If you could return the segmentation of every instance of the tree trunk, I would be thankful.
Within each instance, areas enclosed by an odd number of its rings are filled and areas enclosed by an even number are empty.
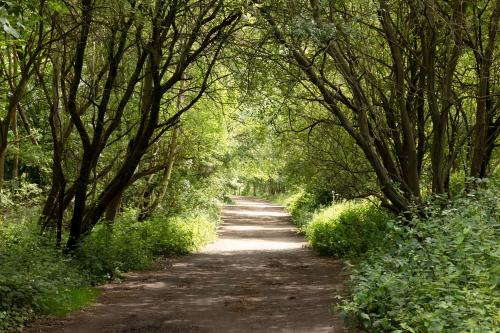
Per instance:
[[[105,216],[105,220],[109,222],[110,223],[114,223],[114,222],[119,211],[121,206],[122,197],[121,193],[111,200],[107,208],[106,209]]]
[[[152,213],[164,199],[169,186],[173,168],[177,156],[178,144],[178,137],[180,130],[180,123],[174,127],[167,151],[166,167],[163,174],[162,178],[159,183],[159,190],[155,198],[154,195],[154,191],[152,188],[147,191],[148,196],[146,200],[144,201],[142,209],[139,215],[139,220],[143,221],[150,217]],[[179,94],[177,100],[177,110],[180,110],[184,107],[185,93],[184,81],[181,81]],[[186,75],[181,75],[184,80]],[[149,202],[153,196],[153,202]]]
[[[171,139],[169,145],[168,152],[168,156],[165,170],[162,178],[160,182],[160,189],[154,203],[152,208],[155,209],[163,200],[168,190],[174,165],[176,160],[177,154],[177,142],[179,131],[179,125],[174,128]]]
[[[15,144],[17,149],[16,149],[13,157],[12,170],[12,179],[15,185],[17,185],[19,173],[19,139],[17,121],[17,112],[18,111],[12,113],[12,118],[11,123],[12,131],[14,138]],[[17,106],[16,109],[17,110]]]
[[[94,154],[92,145],[79,116],[77,108],[77,98],[78,90],[82,77],[82,73],[84,65],[84,58],[91,26],[93,10],[91,0],[81,0],[82,9],[81,14],[82,22],[78,41],[75,52],[74,69],[74,75],[70,84],[68,100],[68,111],[78,130],[83,146],[83,154],[78,177],[75,183],[75,200],[69,235],[65,250],[65,252],[70,253],[76,249],[82,232],[82,223],[85,211],[86,205],[87,188],[92,167],[92,158]]]
[[[445,147],[446,143],[445,140],[447,124],[447,112],[442,119],[439,115],[433,122],[434,126],[433,131],[433,140],[431,148],[432,181],[433,193],[438,194],[442,194],[448,192],[445,185],[448,177],[444,174],[444,170],[447,169],[445,162]]]
[[[64,178],[64,174],[63,176],[62,173],[59,181],[60,185],[59,184],[60,189],[58,197],[58,215],[57,219],[56,236],[56,247],[59,248],[61,247],[62,237],[62,230],[64,214],[65,209],[64,206],[64,201],[66,182]]]
[[[3,184],[5,177],[5,163],[7,151],[7,147],[1,144],[0,145],[0,190],[3,186]]]
[[[476,120],[473,135],[472,156],[470,164],[470,176],[479,178],[486,175],[486,170],[485,161],[488,161],[488,151],[487,144],[489,128],[489,124],[488,119],[491,114],[491,95],[490,90],[491,74],[491,70],[496,42],[497,36],[498,25],[500,17],[500,0],[496,0],[494,9],[490,19],[490,23],[488,29],[488,42],[483,55],[476,56],[479,79],[477,90]]]
[[[85,149],[82,159],[79,176],[75,183],[75,199],[71,223],[69,236],[66,249],[67,252],[71,252],[75,250],[80,239],[80,237],[83,231],[82,224],[86,208],[87,190],[90,180],[90,176],[92,167],[91,162],[91,153]]]
[[[488,176],[490,172],[489,166],[495,146],[496,141],[500,135],[500,115],[495,122],[492,121],[489,126],[486,144],[485,152],[482,163],[481,168],[479,175],[479,178],[484,178]]]

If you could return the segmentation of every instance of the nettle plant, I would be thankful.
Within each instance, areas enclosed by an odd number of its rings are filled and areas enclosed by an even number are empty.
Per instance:
[[[500,304],[500,294],[498,286],[500,271],[500,253],[498,249],[498,241],[500,234],[499,186],[492,186],[488,188],[468,193],[454,200],[444,209],[439,205],[430,204],[427,208],[428,217],[424,219],[415,218],[411,224],[403,227],[401,223],[391,222],[388,227],[387,246],[373,251],[369,254],[367,259],[354,270],[351,280],[352,297],[340,307],[347,316],[353,316],[366,327],[376,332],[396,331],[423,332],[494,332],[499,324],[498,308]]]

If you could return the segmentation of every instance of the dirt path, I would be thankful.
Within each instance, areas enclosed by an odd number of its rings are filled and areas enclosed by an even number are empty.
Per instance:
[[[334,300],[334,295],[342,292],[342,267],[340,262],[331,259],[318,257],[304,246],[304,239],[297,235],[282,207],[257,199],[236,197],[236,205],[224,207],[219,240],[197,254],[160,262],[165,267],[150,271],[132,274],[122,283],[106,285],[98,304],[57,321],[40,322],[26,332],[130,332],[167,332],[171,333],[214,332],[300,332],[309,333],[332,332],[348,332],[339,317],[330,315],[330,307]]]

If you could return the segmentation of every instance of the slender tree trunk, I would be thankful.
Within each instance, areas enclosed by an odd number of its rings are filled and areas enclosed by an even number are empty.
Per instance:
[[[153,205],[153,209],[157,207],[163,200],[167,192],[169,187],[173,169],[176,160],[178,148],[177,146],[177,142],[179,131],[179,125],[174,128],[171,139],[169,144],[168,153],[169,151],[165,170],[162,178],[160,182],[160,189]]]
[[[487,144],[489,128],[489,123],[488,121],[491,103],[490,83],[491,79],[491,70],[497,37],[498,25],[500,17],[500,0],[496,0],[494,9],[490,19],[488,30],[488,42],[483,55],[476,58],[479,78],[477,92],[476,121],[473,136],[472,155],[470,165],[470,176],[477,177],[485,176],[487,167],[483,164],[488,158],[487,149]]]
[[[433,140],[431,150],[432,178],[433,193],[437,194],[441,194],[446,193],[446,187],[445,185],[447,177],[444,175],[443,170],[446,169],[445,161],[446,161],[445,155],[447,120],[447,112],[446,115],[441,115],[436,118],[433,122],[434,126],[433,131]]]
[[[78,243],[83,230],[82,225],[86,208],[87,191],[90,180],[90,176],[92,168],[91,158],[93,154],[86,149],[84,151],[80,168],[79,177],[75,183],[75,199],[72,218],[71,221],[70,231],[66,251],[71,252],[76,249]]]
[[[7,151],[7,147],[2,145],[0,145],[0,190],[3,186],[3,184],[5,177],[5,164]]]
[[[6,117],[0,122],[0,188],[2,188],[5,177],[5,165],[8,147],[8,132],[11,127],[12,121],[14,118],[14,112],[16,114],[17,106],[24,90],[22,87],[17,87],[15,92],[10,96],[9,100],[9,104]]]
[[[481,178],[486,178],[489,174],[489,167],[493,152],[495,148],[495,144],[497,139],[500,135],[500,115],[494,123],[493,120],[489,126],[486,144],[485,153],[483,159],[479,176]]]
[[[109,222],[110,223],[114,223],[114,222],[119,211],[121,206],[122,197],[122,193],[121,193],[111,200],[107,208],[106,209],[105,216],[105,220]]]
[[[12,172],[12,179],[16,185],[18,181],[19,171],[19,139],[17,121],[17,111],[12,113],[13,120],[12,118],[11,122],[12,132],[14,137],[14,141],[17,149],[16,149],[13,157]]]
[[[61,177],[59,181],[60,185],[60,189],[58,197],[58,215],[57,219],[56,238],[56,247],[59,248],[61,247],[62,237],[62,229],[65,209],[64,208],[64,201],[66,182],[63,175],[61,173]]]
[[[82,11],[81,16],[82,22],[75,53],[74,68],[74,75],[70,84],[68,100],[68,111],[76,125],[82,141],[83,149],[83,154],[78,177],[75,183],[75,199],[68,240],[65,250],[68,253],[73,252],[77,247],[82,231],[82,223],[86,207],[86,200],[87,192],[92,166],[93,149],[87,132],[79,117],[77,107],[77,100],[78,88],[81,81],[85,55],[92,19],[93,9],[91,0],[81,0]]]
[[[12,171],[12,179],[16,187],[18,178],[19,158],[19,140],[17,118],[20,100],[18,101],[15,106],[12,106],[14,109],[12,113],[11,126],[12,131],[15,144],[16,148],[13,158]],[[11,69],[12,84],[15,88],[17,85],[15,77],[17,76],[14,74],[19,72],[19,65],[17,60],[15,47],[13,47],[13,51],[8,53],[12,55],[12,59],[8,62],[13,65]]]
[[[163,200],[168,189],[173,169],[177,154],[178,146],[178,137],[180,130],[180,126],[179,124],[174,127],[167,151],[166,167],[163,174],[162,178],[159,183],[159,190],[155,198],[153,188],[146,190],[147,196],[144,201],[142,209],[139,215],[139,220],[143,221],[147,219]],[[180,110],[184,107],[185,93],[184,81],[181,81],[179,94],[177,100],[177,110]],[[184,80],[186,75],[181,75]],[[150,197],[154,197],[152,203]]]

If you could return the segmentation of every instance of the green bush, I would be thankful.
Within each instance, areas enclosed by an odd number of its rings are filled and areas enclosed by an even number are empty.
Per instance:
[[[338,257],[358,257],[365,253],[369,249],[378,246],[384,238],[386,223],[389,218],[388,214],[372,203],[365,201],[345,201],[343,202],[334,204],[315,214],[312,219],[306,230],[306,237],[311,247],[320,253],[326,255],[330,255]]]
[[[310,222],[314,212],[319,206],[315,199],[314,195],[308,192],[301,188],[300,190],[291,195],[284,199],[283,203],[287,211],[292,215],[294,223],[302,232]]]
[[[414,219],[410,226],[401,227],[401,223],[394,222],[388,228],[388,235],[385,242],[386,246],[370,252],[369,256],[353,272],[350,283],[352,294],[351,298],[343,304],[342,309],[347,316],[355,318],[364,326],[375,332],[497,332],[500,325],[500,294],[499,290],[500,274],[500,249],[498,241],[500,237],[500,191],[496,189],[489,189],[470,194],[454,201],[445,209],[433,206],[428,207],[428,219]]]
[[[230,205],[234,205],[235,203],[235,202],[230,196],[223,194],[220,200],[222,204]]]
[[[144,236],[144,226],[138,222],[121,221],[114,225],[100,225],[96,226],[91,234],[85,238],[77,255],[77,262],[83,272],[87,272],[90,280],[94,283],[101,283],[105,281],[119,276],[124,272],[143,269],[147,267],[151,264],[153,259],[148,247],[148,238]]]
[[[216,228],[217,224],[207,215],[178,216],[168,219],[155,219],[146,223],[147,230],[151,241],[151,249],[154,255],[162,255],[173,254],[177,255],[190,253],[195,251],[215,239],[216,235]]]
[[[133,214],[126,214],[113,225],[99,225],[94,230],[84,241],[78,254],[78,261],[83,271],[89,272],[89,277],[94,284],[120,276],[122,272],[144,269],[150,265],[155,257],[160,255],[185,254],[195,251],[215,238],[217,221],[209,214],[196,214],[166,218],[156,217],[149,221],[137,222],[132,219]]]
[[[184,254],[195,251],[215,238],[218,219],[213,218],[213,214],[195,214],[165,218],[159,218],[141,223],[134,221],[135,212],[129,212],[120,217],[114,225],[104,224],[97,225],[90,235],[84,239],[78,252],[74,258],[66,258],[53,245],[53,240],[46,240],[37,233],[38,225],[32,220],[23,220],[12,223],[0,222],[0,315],[0,332],[7,332],[20,329],[23,323],[40,314],[62,315],[90,303],[97,295],[97,291],[88,286],[120,276],[122,272],[144,269],[152,263],[155,255]]]

